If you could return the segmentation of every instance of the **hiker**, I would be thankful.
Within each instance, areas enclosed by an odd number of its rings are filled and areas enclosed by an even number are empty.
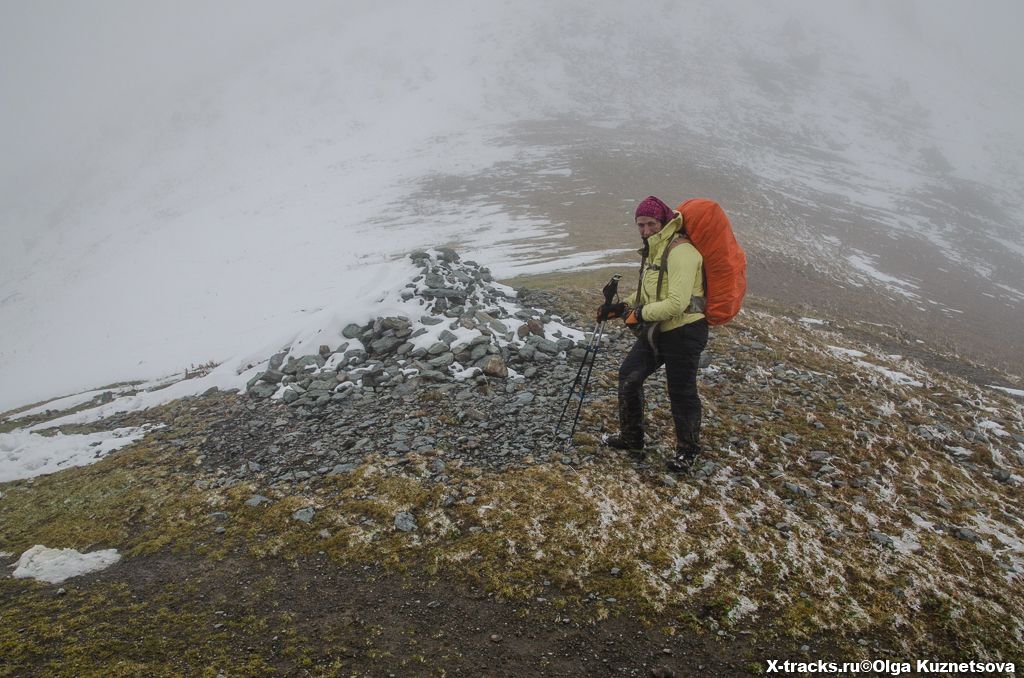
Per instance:
[[[620,433],[605,440],[610,447],[625,450],[638,459],[644,459],[644,381],[664,363],[677,444],[674,456],[668,462],[669,471],[685,472],[701,451],[699,438],[702,410],[696,379],[701,354],[707,343],[709,328],[704,313],[703,257],[687,237],[683,216],[655,196],[648,196],[635,209],[635,221],[643,242],[640,280],[632,305],[621,303],[602,305],[598,311],[598,321],[621,317],[638,338],[619,368],[618,404]]]

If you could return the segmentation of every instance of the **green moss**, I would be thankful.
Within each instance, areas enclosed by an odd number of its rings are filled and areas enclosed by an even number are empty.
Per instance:
[[[791,637],[804,639],[822,627],[818,618],[816,606],[812,600],[806,599],[798,599],[784,608],[779,618],[778,628]]]
[[[38,543],[83,549],[114,545],[129,555],[153,552],[165,547],[189,542],[196,532],[196,521],[201,521],[205,511],[202,494],[192,491],[186,476],[178,474],[168,462],[169,453],[152,444],[143,443],[93,464],[27,480],[0,485],[4,494],[0,507],[0,549],[15,551],[24,550]]]
[[[263,658],[244,652],[244,639],[262,631],[257,618],[252,616],[231,620],[217,628],[219,618],[211,605],[192,602],[182,604],[180,592],[171,587],[145,600],[137,600],[124,584],[97,583],[84,590],[71,588],[65,596],[54,597],[51,587],[18,580],[0,580],[0,618],[18,623],[0,623],[0,675],[14,676],[35,673],[57,676],[95,675],[114,676],[158,676],[203,675],[217,667],[230,668],[232,675],[257,676],[272,672],[272,666]]]

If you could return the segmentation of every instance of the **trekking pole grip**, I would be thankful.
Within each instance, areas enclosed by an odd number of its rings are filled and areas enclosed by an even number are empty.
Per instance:
[[[619,281],[621,278],[621,274],[615,274],[605,286],[602,291],[604,296],[605,304],[610,305],[613,303],[614,299],[617,294]]]

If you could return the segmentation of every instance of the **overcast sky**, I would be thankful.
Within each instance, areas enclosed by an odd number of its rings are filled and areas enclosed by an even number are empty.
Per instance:
[[[414,2],[194,2],[139,2],[131,0],[99,0],[95,2],[1,0],[0,5],[0,87],[4,102],[0,114],[0,141],[4,186],[16,186],[16,195],[33,188],[20,181],[42,169],[49,178],[65,176],[123,136],[161,125],[192,98],[222,87],[249,62],[258,61],[281,46],[303,38],[304,33],[337,27],[340,42],[351,38],[343,28],[354,25],[376,37],[370,44],[382,58],[396,51],[394,27],[410,15]],[[993,95],[988,113],[1002,125],[1017,117],[1024,94],[1024,60],[1018,34],[1024,23],[1024,4],[1013,0],[988,0],[978,3],[961,0],[858,0],[842,2],[765,2],[773,14],[798,18],[813,32],[816,21],[843,31],[864,47],[866,63],[890,64],[897,71],[903,68],[924,87],[929,79],[937,83],[949,76],[949,63],[958,62],[986,88],[1007,90]],[[600,3],[576,3],[576,13],[623,22],[601,30],[643,38],[645,23],[660,41],[659,24],[677,25],[681,35],[687,34],[689,22],[707,12],[688,9],[689,2],[637,4],[633,13],[601,9]],[[442,3],[485,19],[489,12],[498,22],[507,18],[499,3]],[[451,20],[452,9],[435,11],[437,27],[428,19],[420,28],[429,35]],[[727,20],[709,27],[711,40],[727,45],[731,37]],[[749,2],[721,2],[723,14],[747,15]],[[547,16],[526,2],[522,13],[543,25]],[[935,68],[928,73],[913,58],[923,53]],[[636,51],[657,51],[657,46],[637,41]],[[409,64],[395,63],[395,77],[402,77]],[[590,44],[599,53],[603,34]],[[467,76],[467,87],[477,86],[480,80]]]

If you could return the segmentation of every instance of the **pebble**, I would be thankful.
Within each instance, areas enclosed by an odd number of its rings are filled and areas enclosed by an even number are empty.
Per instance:
[[[963,527],[958,529],[955,534],[959,538],[974,543],[979,543],[983,540],[981,536],[970,528]]]
[[[408,512],[399,512],[394,519],[394,525],[396,529],[405,532],[411,532],[417,530],[417,524],[413,515]]]
[[[890,547],[894,545],[893,541],[890,536],[887,535],[878,531],[873,530],[869,532],[870,540],[880,545]]]

